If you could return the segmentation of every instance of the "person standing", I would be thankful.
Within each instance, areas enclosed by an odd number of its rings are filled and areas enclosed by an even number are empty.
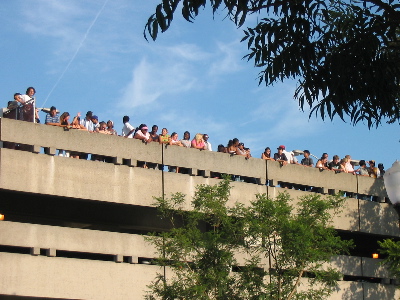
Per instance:
[[[38,122],[39,123],[38,113],[36,109],[35,102],[35,96],[34,96],[36,92],[35,88],[31,87],[27,87],[26,94],[22,95],[21,94],[21,98],[22,102],[20,102],[23,106],[21,112],[20,119],[24,121],[34,122]]]
[[[134,128],[129,122],[130,120],[129,116],[124,116],[123,119],[123,123],[124,125],[122,129],[122,136],[126,138],[133,138],[133,134],[135,130],[135,126]]]

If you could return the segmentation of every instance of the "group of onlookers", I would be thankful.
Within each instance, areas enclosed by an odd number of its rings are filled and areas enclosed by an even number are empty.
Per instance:
[[[28,87],[25,94],[15,93],[13,101],[9,101],[7,107],[10,110],[7,112],[11,114],[7,117],[32,122],[36,122],[36,123],[40,122],[39,118],[38,111],[35,106],[35,98],[34,96],[36,92],[35,88],[31,87]]]
[[[189,132],[185,131],[182,139],[179,139],[178,133],[173,132],[170,136],[166,128],[162,128],[161,133],[158,135],[158,125],[153,125],[150,132],[146,124],[142,124],[136,128],[130,124],[130,120],[129,116],[124,116],[121,136],[128,138],[132,138],[139,139],[146,143],[157,142],[161,144],[174,145],[189,148],[193,148],[212,151],[212,146],[208,139],[208,134],[197,133],[192,140]],[[59,115],[56,107],[52,106],[46,115],[45,124],[49,125],[65,127],[67,129],[75,129],[112,135],[119,135],[114,128],[114,122],[110,120],[100,122],[97,116],[90,111],[86,113],[85,117],[81,119],[80,113],[77,113],[71,121],[69,112],[65,112]],[[366,167],[366,160],[360,160],[358,170],[354,169],[350,155],[346,155],[344,158],[340,159],[338,155],[334,155],[332,161],[328,161],[328,153],[323,153],[320,159],[318,159],[315,167],[324,170],[331,170],[337,173],[341,172],[377,178],[382,177],[385,172],[383,164],[379,164],[376,168],[374,160],[367,161],[370,167]],[[261,159],[279,161],[281,165],[292,164],[297,164],[309,167],[314,167],[314,163],[309,150],[303,150],[304,157],[299,164],[293,152],[286,151],[285,145],[281,145],[277,148],[277,152],[272,155],[271,150],[268,146],[261,155]],[[14,101],[8,102],[8,107],[11,111],[14,108],[21,108],[21,112],[29,116],[28,121],[33,121],[40,123],[38,112],[35,106],[35,96],[36,90],[32,87],[27,87],[26,94],[14,93]],[[234,155],[244,156],[247,159],[251,157],[251,153],[250,149],[245,147],[236,137],[228,142],[227,146],[220,144],[217,151]],[[71,152],[69,156],[77,158],[87,158],[87,155]]]
[[[190,133],[185,130],[184,137],[179,141],[178,134],[174,131],[170,136],[167,129],[163,128],[160,134],[158,134],[158,125],[153,125],[150,132],[146,124],[142,124],[136,128],[130,124],[130,120],[129,116],[124,116],[122,121],[124,125],[120,136],[127,138],[132,138],[141,140],[146,143],[155,142],[162,144],[173,145],[190,148],[194,148],[202,150],[207,150],[212,151],[212,145],[208,140],[209,136],[206,134],[197,133],[194,138],[190,141]],[[110,120],[99,122],[98,118],[92,111],[88,111],[83,119],[80,118],[80,112],[71,121],[69,112],[63,112],[60,117],[55,106],[52,106],[46,116],[44,124],[63,127],[67,129],[72,129],[85,130],[89,132],[100,133],[112,135],[119,135],[114,128],[114,122]],[[74,155],[75,158],[88,158],[81,155]],[[95,160],[103,160],[103,157],[95,156]]]
[[[146,124],[140,124],[137,129],[129,123],[130,119],[129,116],[124,116],[123,121],[124,125],[122,131],[122,136],[126,138],[132,138],[139,139],[146,143],[153,142],[157,142],[161,144],[173,145],[178,146],[189,148],[195,148],[201,150],[207,150],[212,151],[212,144],[208,141],[209,137],[208,134],[197,133],[191,141],[190,133],[186,130],[182,139],[179,140],[178,133],[174,132],[170,135],[167,128],[162,128],[161,133],[157,134],[159,129],[157,125],[153,125],[150,132]]]
[[[332,161],[327,160],[329,157],[327,153],[323,153],[321,157],[316,163],[315,167],[321,170],[331,170],[337,173],[341,172],[365,176],[369,176],[373,178],[378,178],[383,176],[385,172],[383,164],[379,163],[377,168],[375,165],[375,161],[373,160],[368,161],[369,167],[366,166],[366,160],[359,160],[359,167],[356,171],[352,162],[351,156],[347,155],[341,159],[338,155],[334,155]],[[288,152],[283,144],[277,148],[277,152],[272,157],[271,150],[268,146],[261,156],[262,159],[269,160],[274,160],[279,162],[283,165],[290,164],[298,164],[309,167],[314,167],[314,163],[309,150],[304,150],[303,153],[304,157],[299,164],[293,152]]]

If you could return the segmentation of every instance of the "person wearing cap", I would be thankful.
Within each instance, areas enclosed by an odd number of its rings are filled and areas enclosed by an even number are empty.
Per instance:
[[[375,166],[375,161],[373,160],[371,160],[368,162],[370,166],[368,169],[369,176],[373,178],[378,178],[380,176],[380,172],[378,168],[376,167]]]
[[[98,119],[98,116],[94,115],[92,117],[93,129],[94,127],[93,131],[95,132],[99,132],[100,126]]]
[[[285,151],[285,146],[283,145],[281,145],[277,148],[278,152],[274,154],[274,159],[279,162],[283,165],[284,165],[288,164],[288,160],[286,156],[283,152],[284,149]]]
[[[92,117],[93,115],[92,111],[88,111],[85,117],[80,122],[80,124],[84,126],[89,132],[93,132],[94,130],[94,125],[92,121]]]
[[[50,108],[50,112],[46,114],[45,123],[47,125],[59,126],[60,124],[60,118],[57,112],[57,110],[55,106],[53,106]]]
[[[308,150],[304,150],[303,153],[304,157],[301,161],[301,165],[307,166],[309,167],[313,167],[314,165],[313,160],[310,156],[310,151]]]
[[[210,142],[208,141],[209,137],[208,134],[203,134],[203,140],[206,148],[204,149],[207,150],[212,151],[212,146]]]
[[[134,137],[135,139],[139,139],[143,141],[144,143],[148,143],[152,141],[152,139],[149,132],[148,133],[148,128],[146,124],[142,124],[139,126],[139,130],[135,133]]]

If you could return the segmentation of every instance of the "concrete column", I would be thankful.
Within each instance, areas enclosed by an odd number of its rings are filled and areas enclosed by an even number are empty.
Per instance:
[[[51,257],[56,257],[56,249],[52,248],[48,248],[50,249],[46,249],[46,256]]]
[[[119,254],[118,254],[114,256],[114,261],[117,263],[122,263],[123,261],[123,256]]]
[[[40,255],[40,248],[38,247],[32,247],[30,250],[30,254],[34,256],[36,256]]]

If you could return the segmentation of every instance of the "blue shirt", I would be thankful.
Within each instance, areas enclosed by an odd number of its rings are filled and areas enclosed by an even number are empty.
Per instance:
[[[45,124],[50,123],[60,123],[59,115],[57,113],[53,118],[50,114],[49,112],[48,114],[46,114]]]

